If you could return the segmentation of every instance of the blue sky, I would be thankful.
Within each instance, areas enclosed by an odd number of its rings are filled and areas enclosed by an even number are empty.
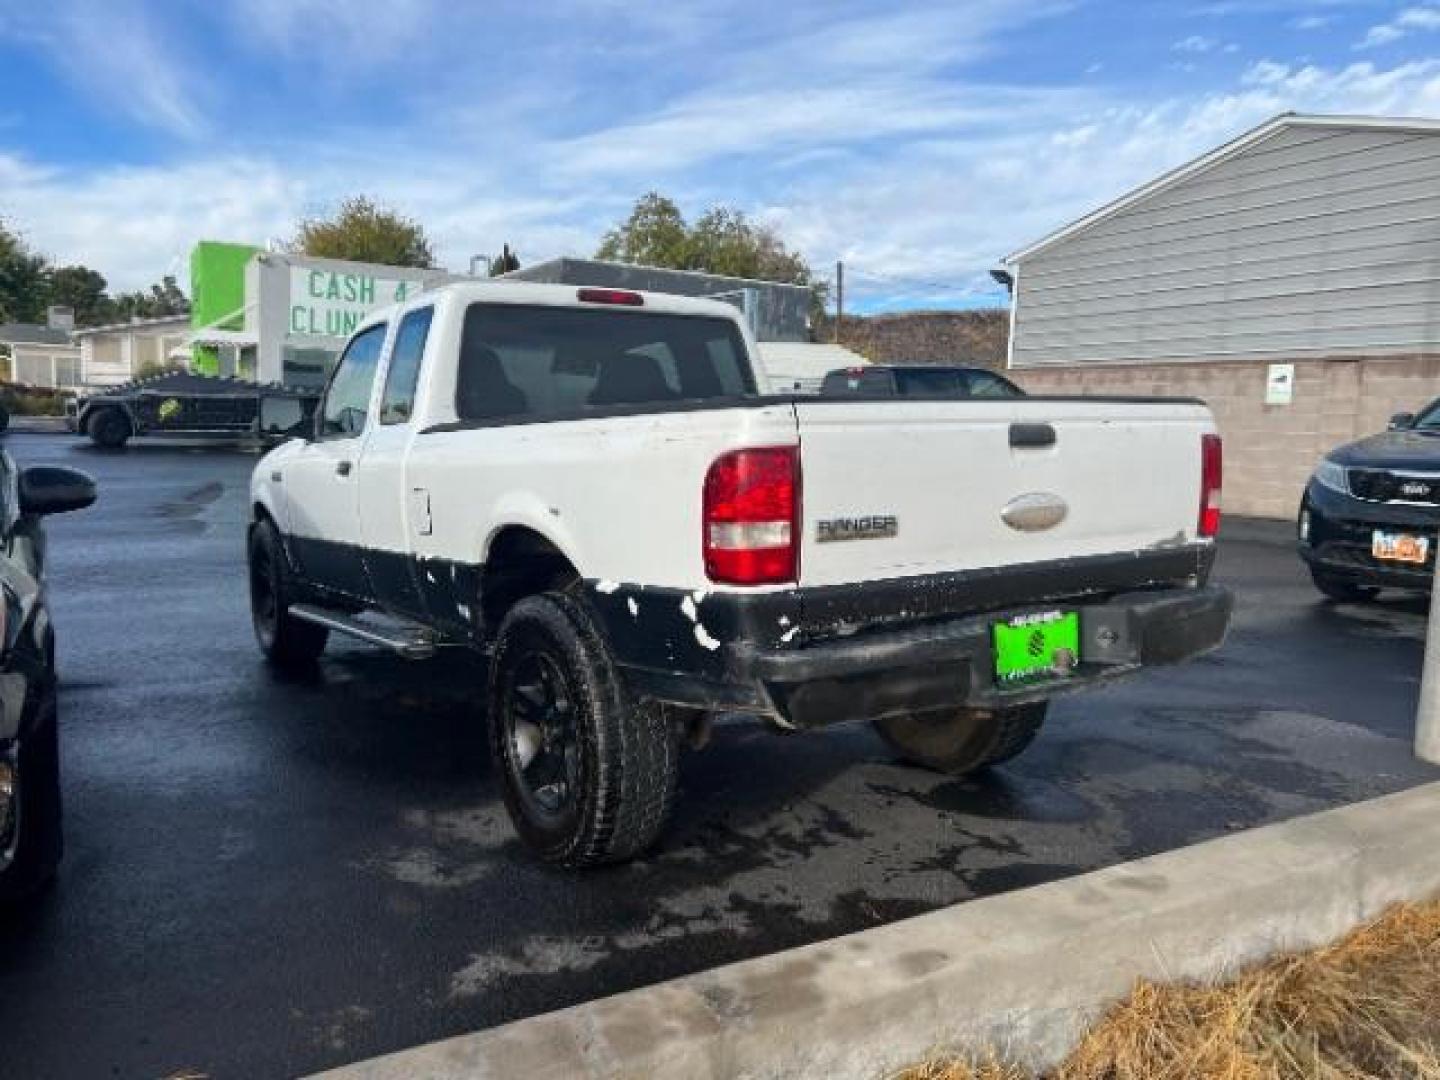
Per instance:
[[[298,215],[323,212],[345,193],[369,192],[422,220],[448,267],[509,241],[526,261],[593,250],[601,233],[650,188],[671,194],[689,214],[724,201],[773,224],[824,273],[843,257],[851,297],[870,310],[1002,302],[986,271],[1005,253],[1283,110],[1440,116],[1440,0],[1198,0],[1167,3],[995,0],[951,2],[632,0],[387,0],[0,0],[0,215],[56,260],[89,264],[124,289],[185,270],[188,249],[200,237],[261,242],[290,235]]]

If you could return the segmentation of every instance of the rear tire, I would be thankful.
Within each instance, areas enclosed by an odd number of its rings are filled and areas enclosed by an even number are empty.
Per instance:
[[[618,675],[605,643],[584,603],[568,593],[550,592],[521,599],[507,614],[499,631],[490,670],[489,729],[492,760],[503,787],[506,808],[519,835],[545,861],[573,868],[632,859],[654,843],[669,817],[678,778],[679,741],[661,705],[633,698]]]
[[[123,447],[133,433],[131,421],[120,408],[108,407],[95,412],[90,418],[87,425],[89,435],[95,444],[106,449],[117,449]]]
[[[1380,591],[1378,587],[1361,585],[1345,579],[1332,576],[1319,571],[1312,570],[1312,577],[1316,588],[1329,599],[1338,602],[1365,602],[1374,600]]]
[[[997,710],[964,708],[889,716],[874,721],[874,726],[883,739],[906,759],[925,768],[957,776],[1011,760],[1025,750],[1038,736],[1048,710],[1048,701]]]
[[[13,852],[0,874],[0,904],[13,904],[29,898],[52,880],[58,867],[63,848],[62,809],[59,763],[58,726],[53,698],[43,706],[39,722],[20,744],[16,765],[18,808],[8,837],[0,836],[0,843]],[[5,852],[0,850],[0,860],[5,859]]]
[[[278,532],[270,520],[261,520],[251,527],[248,552],[252,621],[257,642],[268,660],[281,668],[297,668],[313,664],[326,647],[329,631],[324,627],[295,618],[288,611],[294,595],[288,564]]]

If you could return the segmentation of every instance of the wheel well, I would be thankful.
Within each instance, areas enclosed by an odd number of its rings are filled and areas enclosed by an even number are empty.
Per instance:
[[[91,418],[104,414],[113,412],[118,415],[133,426],[133,419],[128,409],[122,404],[117,401],[95,403],[89,409],[89,414]]]
[[[497,627],[510,607],[526,596],[570,586],[580,580],[580,574],[564,554],[541,534],[519,525],[503,528],[493,539],[483,567],[480,585],[480,599],[484,625],[492,629]]]

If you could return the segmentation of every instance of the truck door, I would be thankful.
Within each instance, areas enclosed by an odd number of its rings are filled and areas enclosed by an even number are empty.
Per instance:
[[[284,477],[290,511],[290,540],[293,554],[306,578],[318,585],[360,600],[372,599],[361,553],[357,486],[359,458],[376,375],[388,327],[383,322],[365,329],[350,340],[317,408],[316,436],[286,465]]]
[[[367,575],[378,605],[403,615],[422,616],[426,613],[413,556],[415,535],[425,535],[430,526],[427,494],[406,489],[406,459],[414,432],[414,403],[434,310],[430,304],[407,311],[399,321],[386,368],[377,413],[367,433],[358,484],[360,531]]]

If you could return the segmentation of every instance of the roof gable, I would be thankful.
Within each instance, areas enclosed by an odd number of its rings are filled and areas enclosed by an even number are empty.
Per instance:
[[[1359,129],[1404,130],[1440,134],[1440,121],[1431,119],[1287,114],[1278,115],[1204,155],[1169,171],[1003,258],[1001,266],[1014,266],[1030,256],[1185,182],[1285,131],[1301,127]]]

